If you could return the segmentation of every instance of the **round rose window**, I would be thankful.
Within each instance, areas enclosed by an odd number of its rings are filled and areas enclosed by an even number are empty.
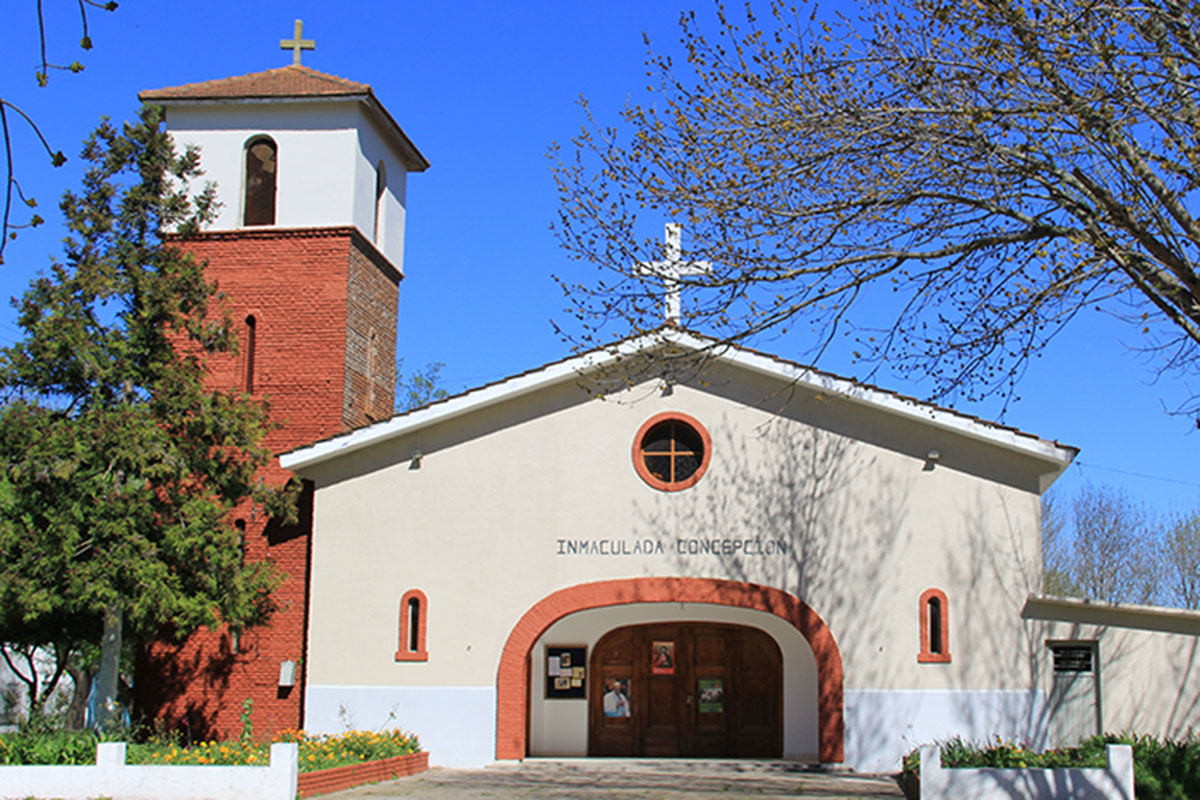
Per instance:
[[[711,439],[706,429],[694,418],[678,412],[666,412],[653,417],[641,426],[634,441],[633,458],[635,468],[644,481],[654,488],[666,491],[678,491],[694,485],[702,476],[707,468],[711,455]]]

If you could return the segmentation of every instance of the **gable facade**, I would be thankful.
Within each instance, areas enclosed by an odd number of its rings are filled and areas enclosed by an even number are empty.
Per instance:
[[[1033,689],[1027,632],[1013,621],[1040,578],[1039,497],[1042,486],[1070,462],[1071,449],[953,415],[743,351],[708,356],[664,382],[643,340],[603,365],[580,358],[284,455],[283,464],[315,482],[311,600],[306,661],[305,725],[312,731],[393,723],[417,730],[436,761],[471,765],[530,755],[580,756],[628,747],[630,755],[739,755],[741,746],[779,749],[756,754],[888,770],[918,741],[953,734],[1029,736],[1044,711],[1045,693]],[[693,486],[670,492],[639,475],[637,438],[648,422],[667,417],[694,421],[712,443],[706,470]],[[424,660],[401,659],[402,597],[416,589],[425,597]],[[783,669],[778,679],[756,677],[753,658],[737,659],[744,628],[763,633],[778,647]],[[774,744],[740,744],[735,734],[748,725],[752,696],[775,697]],[[945,626],[933,661],[921,633],[931,589],[939,593]],[[624,679],[630,720],[604,720],[603,691]],[[677,645],[682,666],[668,677],[648,666],[654,642]],[[625,636],[634,652],[594,664],[595,650],[606,636]],[[585,660],[566,675],[553,659],[566,646]],[[709,343],[686,334],[665,332],[677,352]],[[701,692],[725,694],[719,710],[698,711]],[[664,713],[681,732],[662,734]],[[706,660],[704,647],[732,653]]]

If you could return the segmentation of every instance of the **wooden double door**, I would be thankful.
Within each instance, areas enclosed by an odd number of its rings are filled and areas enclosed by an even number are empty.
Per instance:
[[[776,642],[764,632],[747,626],[683,622],[622,627],[607,633],[594,647],[589,668],[589,755],[602,756],[779,758],[782,754],[782,657]]]

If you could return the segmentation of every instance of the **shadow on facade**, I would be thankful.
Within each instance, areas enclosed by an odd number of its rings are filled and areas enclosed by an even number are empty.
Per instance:
[[[902,582],[898,560],[908,543],[907,530],[909,478],[887,472],[867,447],[843,436],[778,415],[743,436],[728,418],[713,424],[713,448],[722,461],[693,491],[658,495],[652,502],[636,504],[633,535],[660,541],[676,575],[718,578],[779,589],[801,600],[827,624],[847,667],[844,674],[858,686],[888,683],[895,637],[889,609]],[[846,725],[845,757],[880,746],[887,732]],[[838,709],[850,722],[853,708]]]
[[[306,481],[297,501],[297,522],[285,523],[275,519],[252,521],[249,527],[255,540],[244,545],[256,560],[268,561],[279,571],[282,581],[272,598],[275,608],[266,624],[247,629],[237,636],[223,626],[216,629],[203,628],[180,642],[169,632],[138,651],[135,667],[134,703],[141,717],[188,740],[205,740],[237,736],[243,701],[253,701],[253,720],[259,730],[298,727],[298,716],[291,709],[296,701],[290,688],[282,689],[275,682],[281,660],[296,659],[304,652],[305,621],[308,611],[307,570],[310,559],[313,504],[313,485]],[[299,650],[289,644],[292,638],[302,643]]]

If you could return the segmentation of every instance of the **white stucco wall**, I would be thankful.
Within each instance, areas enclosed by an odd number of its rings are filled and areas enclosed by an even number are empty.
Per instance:
[[[307,470],[316,483],[306,725],[322,729],[314,710],[334,707],[339,685],[347,696],[371,686],[382,692],[475,688],[493,693],[503,644],[524,612],[558,589],[598,580],[655,576],[717,577],[778,587],[807,603],[826,622],[840,649],[847,702],[847,763],[853,766],[891,765],[907,745],[892,733],[897,709],[913,707],[898,694],[873,712],[864,692],[929,693],[924,709],[958,704],[954,714],[937,710],[931,729],[943,730],[945,720],[975,720],[969,734],[1035,703],[1028,656],[1033,644],[1018,616],[1039,571],[1037,469],[1020,456],[914,423],[900,423],[850,403],[781,386],[767,378],[717,369],[662,395],[651,381],[597,400],[571,382]],[[707,475],[687,492],[663,493],[646,486],[631,467],[631,439],[646,418],[672,409],[698,418],[713,435],[713,458]],[[919,664],[918,597],[931,586],[948,594],[950,664]],[[399,597],[413,587],[428,595],[428,663],[396,663]],[[688,555],[688,543],[703,539],[783,543],[770,555]],[[620,555],[569,554],[567,542],[609,541],[622,552],[649,540],[652,552]],[[579,726],[545,708],[533,731]],[[805,753],[809,738],[797,729],[785,745],[791,754]],[[942,455],[931,471],[923,456],[932,448]],[[425,456],[416,470],[408,457],[418,448]],[[399,724],[418,727],[401,706]],[[600,622],[580,634],[599,635]],[[622,625],[639,621],[618,612]]]
[[[1099,732],[1129,732],[1181,739],[1200,733],[1200,640],[1194,634],[1134,629],[1114,624],[1083,624],[1064,621],[1041,623],[1040,634],[1045,643],[1039,655],[1040,680],[1046,692],[1050,692],[1054,677],[1050,643],[1094,643],[1098,657],[1096,679],[1099,689]]]
[[[1046,726],[1046,694],[1040,690],[968,689],[899,689],[848,689],[845,695],[846,733],[846,763],[863,772],[891,772],[900,770],[902,756],[922,744],[959,737],[975,742],[993,742],[997,736],[1038,748],[1044,746]]]
[[[435,686],[315,684],[305,687],[304,729],[316,733],[339,733],[349,730],[382,730],[400,727],[417,734],[423,750],[429,752],[431,765],[451,767],[475,767],[492,763],[495,758],[496,693],[494,687],[441,685]]]
[[[230,230],[243,227],[245,147],[251,139],[265,134],[277,144],[276,228],[355,226],[371,241],[374,231],[376,165],[382,160],[386,166],[387,187],[376,244],[397,269],[403,271],[404,237],[406,209],[406,170],[399,154],[355,102],[171,105],[166,124],[179,149],[189,145],[199,146],[204,180],[215,181],[221,208],[208,230]]]

